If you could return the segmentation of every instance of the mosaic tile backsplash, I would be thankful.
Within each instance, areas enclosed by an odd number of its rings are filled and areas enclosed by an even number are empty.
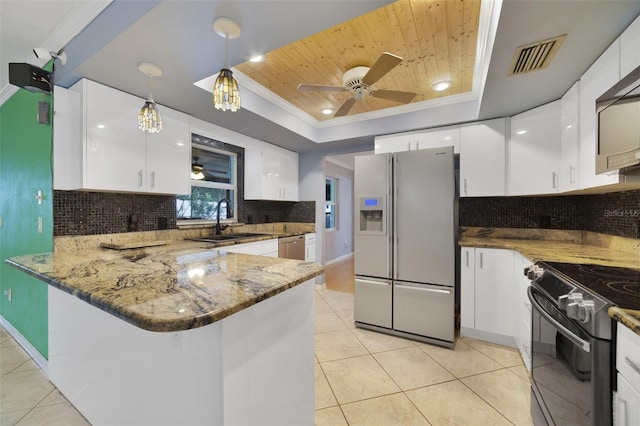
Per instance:
[[[640,189],[606,194],[540,197],[504,197],[460,198],[459,203],[459,226],[480,227],[523,228],[539,228],[581,230],[632,238],[640,238]]]

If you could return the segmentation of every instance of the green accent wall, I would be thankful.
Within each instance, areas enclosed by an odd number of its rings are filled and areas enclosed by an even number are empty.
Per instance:
[[[52,176],[52,125],[37,124],[38,102],[44,99],[52,104],[52,96],[33,93],[21,89],[0,107],[0,213],[2,220],[0,231],[0,314],[32,344],[44,357],[48,359],[48,304],[47,285],[5,264],[7,258],[20,255],[53,251]],[[36,200],[37,191],[42,190],[43,200],[40,206]],[[38,232],[38,217],[42,217],[43,223],[42,233]],[[7,289],[12,290],[12,301],[4,294]]]

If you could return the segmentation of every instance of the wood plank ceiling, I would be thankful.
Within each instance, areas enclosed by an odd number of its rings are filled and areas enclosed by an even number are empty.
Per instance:
[[[325,120],[333,118],[319,112],[324,108],[331,108],[334,112],[353,95],[349,91],[335,92],[323,91],[303,92],[296,90],[300,83],[342,86],[343,73],[356,66],[371,66],[384,51],[401,56],[404,60],[376,83],[376,89],[396,90],[418,93],[412,102],[419,102],[471,91],[475,59],[480,8],[481,0],[399,0],[384,7],[267,53],[265,61],[260,63],[244,62],[234,68],[317,120]],[[352,107],[349,115],[373,111],[401,105],[395,102],[369,96]],[[447,90],[438,93],[432,89],[432,83],[448,79],[454,84]],[[328,7],[339,7],[339,3],[328,3]]]

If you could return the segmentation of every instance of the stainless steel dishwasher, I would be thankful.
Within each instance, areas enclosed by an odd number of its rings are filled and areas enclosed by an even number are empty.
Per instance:
[[[295,236],[279,238],[279,257],[283,258],[301,260],[305,260],[305,242],[304,235]]]

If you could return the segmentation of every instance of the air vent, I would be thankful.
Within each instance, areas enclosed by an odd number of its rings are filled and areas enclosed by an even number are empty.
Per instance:
[[[514,55],[509,75],[517,75],[544,69],[548,66],[555,54],[566,37],[566,34],[552,38],[537,42],[524,46],[518,47]]]

